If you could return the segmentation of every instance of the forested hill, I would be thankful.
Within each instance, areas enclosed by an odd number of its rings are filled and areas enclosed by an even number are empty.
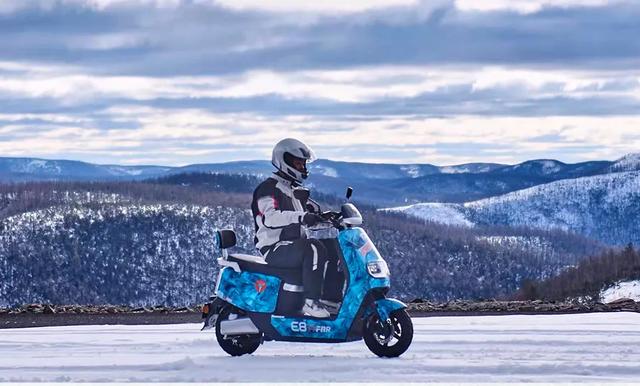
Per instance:
[[[603,291],[621,282],[638,281],[640,277],[640,252],[630,243],[625,249],[616,251],[610,250],[582,261],[576,266],[566,270],[558,275],[542,281],[525,281],[518,293],[518,297],[522,299],[541,299],[557,301],[572,298],[579,298],[591,301],[602,301],[601,296]]]
[[[253,225],[249,209],[251,196],[247,188],[255,182],[242,177],[223,177],[214,175],[189,182],[190,177],[150,182],[53,183],[47,182],[0,186],[0,307],[34,302],[58,303],[148,305],[152,304],[177,305],[198,304],[209,297],[217,269],[213,232],[218,228],[234,228],[240,237],[237,252],[253,253]],[[525,229],[465,229],[427,223],[396,214],[378,213],[363,206],[364,227],[389,263],[392,273],[392,290],[396,296],[409,300],[417,297],[435,300],[494,298],[512,294],[524,279],[544,279],[600,249],[599,245],[569,233],[533,231]],[[226,181],[223,188],[215,184],[221,178],[231,178],[237,186]],[[340,202],[337,198],[324,197],[323,201]]]
[[[640,171],[630,171],[558,181],[503,195],[463,204],[425,203],[394,209],[426,219],[446,222],[469,226],[478,225],[527,226],[543,229],[555,228],[569,230],[611,245],[623,246],[631,242],[640,245]]]

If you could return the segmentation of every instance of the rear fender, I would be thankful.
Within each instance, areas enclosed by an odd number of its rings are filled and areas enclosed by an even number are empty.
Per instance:
[[[210,329],[214,327],[218,316],[222,308],[228,303],[217,297],[213,297],[211,301],[203,306],[202,318],[204,323],[203,327],[201,331]]]

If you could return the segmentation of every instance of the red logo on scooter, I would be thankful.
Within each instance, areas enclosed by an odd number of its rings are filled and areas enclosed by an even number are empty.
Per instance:
[[[363,246],[359,248],[359,251],[362,256],[366,256],[373,248],[373,245],[371,241],[367,241]]]
[[[267,285],[265,281],[261,279],[260,279],[255,282],[255,288],[258,293],[262,293],[266,288]]]

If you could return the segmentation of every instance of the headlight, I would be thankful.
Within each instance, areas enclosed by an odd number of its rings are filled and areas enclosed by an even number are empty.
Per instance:
[[[367,268],[368,272],[372,277],[377,278],[385,278],[389,276],[389,270],[387,265],[384,260],[378,260],[367,263]]]

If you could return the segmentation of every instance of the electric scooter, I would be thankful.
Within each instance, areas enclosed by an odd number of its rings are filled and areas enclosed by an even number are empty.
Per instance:
[[[264,341],[278,341],[332,343],[357,341],[363,339],[367,347],[375,354],[381,357],[399,357],[409,348],[413,337],[413,324],[402,301],[386,297],[390,284],[390,273],[385,261],[362,228],[362,215],[352,203],[348,202],[342,205],[340,212],[320,212],[328,228],[337,229],[337,238],[324,240],[334,254],[338,257],[344,274],[343,299],[328,319],[301,315],[301,310],[304,300],[301,270],[270,267],[262,256],[238,254],[229,254],[227,250],[236,244],[236,236],[233,230],[220,230],[216,232],[217,244],[223,255],[217,259],[220,268],[213,295],[209,303],[203,306],[204,331],[215,327],[217,340],[221,348],[230,355],[237,356],[254,353]],[[308,199],[308,190],[295,192],[296,199],[301,192]],[[347,201],[353,192],[350,187],[347,191]]]

